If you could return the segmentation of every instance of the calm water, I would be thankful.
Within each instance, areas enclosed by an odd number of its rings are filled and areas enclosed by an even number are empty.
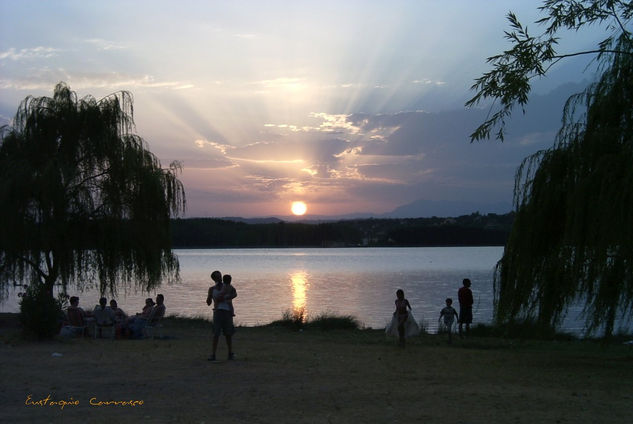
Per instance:
[[[310,317],[325,312],[355,316],[366,325],[375,328],[383,327],[392,315],[396,288],[403,289],[413,308],[413,312],[418,320],[425,320],[433,328],[446,297],[455,297],[464,277],[472,278],[475,303],[475,319],[488,322],[492,315],[492,269],[502,253],[502,248],[495,247],[477,248],[385,248],[210,250],[188,250],[178,251],[183,271],[183,282],[187,280],[191,295],[209,286],[209,274],[214,268],[232,274],[239,295],[234,303],[238,322],[248,325],[266,323],[279,318],[285,310],[304,308]],[[203,294],[176,302],[180,305],[191,303],[182,312],[187,315],[209,314],[206,304],[199,305],[207,293],[203,290]]]
[[[181,266],[181,283],[162,287],[151,296],[159,292],[165,295],[168,314],[210,317],[211,310],[205,303],[211,272],[216,269],[232,275],[239,296],[235,300],[236,322],[243,325],[265,324],[280,318],[285,311],[304,307],[310,317],[326,312],[356,316],[366,327],[383,328],[393,312],[396,289],[402,288],[410,302],[417,320],[425,321],[431,331],[436,328],[438,316],[446,297],[452,297],[457,304],[457,291],[464,277],[471,278],[474,301],[474,322],[490,322],[492,315],[492,269],[503,253],[503,247],[450,247],[446,248],[386,248],[296,249],[212,249],[176,250]],[[118,298],[119,305],[128,313],[139,312],[148,293],[122,293]],[[78,294],[81,307],[92,308],[98,301],[98,294],[94,289],[79,293],[69,290],[69,295]],[[18,312],[17,294],[13,293],[0,307],[3,312]]]
[[[463,278],[471,278],[474,301],[474,323],[488,323],[492,320],[493,297],[493,268],[502,255],[504,247],[442,247],[435,248],[247,249],[209,249],[175,250],[181,264],[181,283],[172,285],[165,285],[150,294],[154,298],[157,292],[165,295],[168,315],[210,318],[211,312],[205,301],[210,282],[210,273],[216,269],[232,275],[238,295],[234,302],[237,324],[245,325],[265,324],[280,318],[285,311],[304,307],[310,317],[326,312],[357,317],[367,327],[384,328],[394,309],[395,291],[401,287],[413,308],[413,313],[418,321],[423,321],[430,331],[436,331],[439,312],[448,296],[453,298],[457,309],[457,292]],[[128,313],[140,312],[148,293],[121,293],[117,299],[120,306]],[[79,295],[81,307],[92,309],[99,299],[97,290],[76,291],[69,290],[69,295]],[[570,311],[562,326],[564,330],[580,333],[582,326],[577,309]],[[19,311],[17,291],[13,291],[0,306],[1,312],[15,312]]]

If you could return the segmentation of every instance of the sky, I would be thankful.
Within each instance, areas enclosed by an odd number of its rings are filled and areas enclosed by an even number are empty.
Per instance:
[[[594,77],[581,61],[567,61],[556,66],[545,80],[535,82],[532,104],[525,116],[515,113],[505,143],[493,141],[470,143],[468,136],[486,116],[487,108],[465,110],[464,102],[474,94],[469,87],[488,67],[485,59],[509,47],[502,34],[508,27],[505,15],[511,10],[536,33],[537,3],[517,0],[379,1],[83,1],[0,1],[0,123],[8,124],[25,96],[50,96],[56,83],[64,80],[79,96],[92,95],[97,99],[122,89],[133,93],[136,130],[165,167],[176,159],[185,166],[180,177],[188,197],[186,217],[252,217],[289,215],[292,201],[306,202],[309,216],[335,216],[360,213],[382,214],[417,200],[505,205],[510,209],[516,168],[525,156],[552,145],[565,98]],[[599,29],[561,39],[560,52],[579,50],[595,43]]]

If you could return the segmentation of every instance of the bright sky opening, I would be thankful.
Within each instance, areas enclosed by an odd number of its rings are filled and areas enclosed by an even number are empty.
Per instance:
[[[561,118],[562,102],[594,77],[579,60],[560,63],[546,80],[536,82],[533,104],[524,118],[518,111],[509,129],[507,142],[470,143],[468,136],[488,111],[463,109],[473,81],[487,69],[486,58],[505,49],[506,13],[511,10],[536,33],[537,3],[514,0],[478,2],[468,0],[440,1],[246,1],[236,2],[110,1],[106,2],[52,1],[0,2],[0,124],[9,124],[21,100],[28,96],[51,95],[56,82],[64,81],[81,96],[101,97],[122,89],[134,94],[136,130],[165,166],[177,159],[185,166],[181,176],[187,195],[187,216],[288,216],[288,204],[298,197],[310,206],[311,216],[331,216],[359,213],[381,214],[420,199],[438,202],[482,202],[510,207],[515,170],[523,157],[551,144]],[[562,52],[590,47],[600,37],[590,35],[561,40]]]

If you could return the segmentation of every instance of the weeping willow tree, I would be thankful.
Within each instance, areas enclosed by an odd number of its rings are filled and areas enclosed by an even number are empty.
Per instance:
[[[39,289],[52,297],[55,285],[60,285],[63,292],[70,286],[81,288],[94,285],[103,293],[115,294],[119,285],[149,290],[165,281],[178,279],[179,264],[170,247],[170,217],[184,211],[185,200],[183,186],[177,178],[180,166],[175,162],[166,170],[148,149],[144,140],[134,133],[132,95],[127,92],[120,92],[98,100],[90,96],[80,99],[63,82],[55,87],[53,97],[27,97],[20,105],[11,127],[2,127],[0,146],[0,287],[4,296],[12,284],[20,284]]]
[[[512,13],[508,17],[513,30],[505,35],[514,44],[512,49],[489,59],[494,69],[478,79],[473,87],[478,94],[466,104],[474,105],[486,98],[499,99],[501,107],[470,136],[472,140],[488,138],[492,129],[497,128],[496,137],[503,141],[505,120],[516,105],[526,106],[532,78],[544,75],[553,64],[564,58],[584,54],[594,54],[598,69],[596,81],[567,101],[563,114],[563,124],[552,147],[526,158],[517,172],[514,199],[516,218],[495,277],[495,316],[500,323],[520,319],[535,320],[544,327],[556,327],[572,304],[584,304],[587,333],[602,328],[607,337],[613,333],[616,319],[631,319],[633,308],[633,43],[631,31],[627,27],[633,14],[632,1],[546,1],[540,9],[548,14],[538,23],[548,25],[544,33],[537,37],[531,36]],[[564,54],[556,53],[557,32],[563,29],[579,30],[589,24],[605,25],[610,35],[598,44],[595,50]]]

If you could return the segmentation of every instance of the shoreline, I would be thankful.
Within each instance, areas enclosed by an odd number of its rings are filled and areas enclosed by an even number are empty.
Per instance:
[[[235,324],[236,328],[245,329],[259,329],[282,328],[288,331],[311,328],[330,330],[365,331],[373,331],[384,332],[384,328],[369,327],[351,315],[341,315],[325,313],[312,319],[304,317],[303,325],[297,325],[297,320],[290,315],[284,315],[268,323],[252,325]],[[557,330],[548,337],[542,337],[534,336],[534,330],[529,324],[522,334],[512,336],[499,334],[503,331],[490,323],[475,323],[471,328],[472,333],[477,337],[481,337],[516,340],[539,340],[543,341],[560,340],[586,342],[602,341],[602,337],[594,336],[586,337],[579,333]],[[22,329],[19,319],[20,312],[0,312],[0,334]],[[167,315],[162,319],[166,322],[179,322],[200,325],[211,325],[211,319],[204,316],[189,317],[182,315]],[[633,341],[633,332],[625,333],[615,333],[612,340],[619,341]],[[431,332],[422,326],[422,333],[429,336],[440,336],[446,333]],[[339,321],[334,323],[327,322],[323,325],[322,321]]]

